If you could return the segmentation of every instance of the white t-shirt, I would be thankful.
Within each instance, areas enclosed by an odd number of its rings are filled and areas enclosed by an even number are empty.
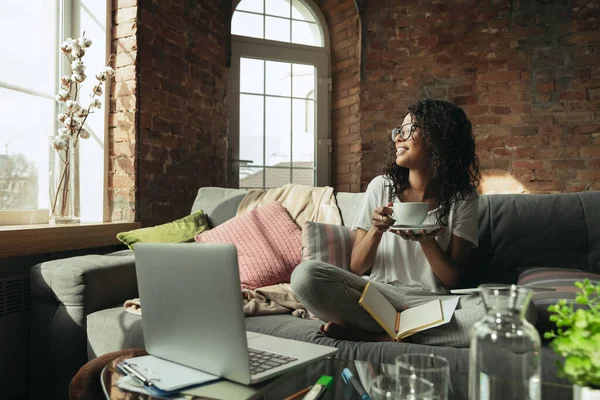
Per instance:
[[[420,245],[417,241],[406,240],[391,232],[384,232],[378,247],[374,263],[369,279],[376,281],[392,284],[400,282],[407,284],[415,284],[435,292],[446,292],[445,288],[435,275]],[[474,192],[464,200],[459,200],[451,207],[444,233],[436,238],[442,250],[447,251],[452,234],[469,241],[474,247],[478,247],[478,194]],[[373,212],[377,207],[386,206],[390,200],[399,201],[396,197],[390,195],[393,190],[392,181],[382,175],[373,179],[369,184],[360,204],[352,229],[362,228],[367,231],[371,228]],[[437,224],[433,209],[428,214],[423,224]]]

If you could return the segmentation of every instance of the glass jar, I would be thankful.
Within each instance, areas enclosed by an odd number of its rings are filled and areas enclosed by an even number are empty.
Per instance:
[[[541,368],[540,364],[541,344],[540,337],[535,327],[524,318],[531,299],[532,291],[524,287],[512,285],[502,285],[487,284],[478,286],[486,308],[486,314],[483,319],[474,324],[471,334],[469,369],[469,400],[503,400],[507,399],[518,400],[522,399],[539,400],[541,396]]]
[[[76,224],[80,222],[79,214],[78,193],[78,187],[76,183],[78,179],[77,156],[77,139],[70,136],[66,136],[62,138],[55,136],[51,136],[49,140],[52,150],[50,160],[50,185],[49,189],[50,201],[50,224]]]

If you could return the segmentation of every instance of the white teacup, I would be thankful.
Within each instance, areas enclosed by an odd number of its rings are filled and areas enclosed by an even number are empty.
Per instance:
[[[392,217],[395,221],[395,225],[408,225],[412,226],[417,225],[421,225],[426,218],[429,208],[429,204],[425,202],[393,202],[393,212]]]

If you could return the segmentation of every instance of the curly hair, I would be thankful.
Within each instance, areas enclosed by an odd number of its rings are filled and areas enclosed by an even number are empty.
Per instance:
[[[434,214],[438,224],[443,226],[447,225],[450,210],[457,200],[464,200],[466,196],[475,191],[480,182],[479,161],[475,151],[475,143],[471,124],[463,110],[455,105],[445,101],[425,98],[408,107],[408,111],[420,129],[420,137],[430,151],[429,163],[431,167],[430,183],[436,186],[431,188],[439,203]],[[393,142],[390,148],[389,161],[385,167],[384,174],[393,182],[393,193],[397,197],[410,187],[409,178],[409,169],[396,165],[396,150]]]

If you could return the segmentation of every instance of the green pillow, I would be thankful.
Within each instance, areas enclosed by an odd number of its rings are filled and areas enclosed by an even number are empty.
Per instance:
[[[201,210],[185,217],[165,224],[123,232],[117,234],[117,239],[126,244],[129,248],[133,250],[133,245],[138,242],[167,243],[174,243],[189,242],[193,241],[195,236],[209,229],[209,227],[205,213]]]

